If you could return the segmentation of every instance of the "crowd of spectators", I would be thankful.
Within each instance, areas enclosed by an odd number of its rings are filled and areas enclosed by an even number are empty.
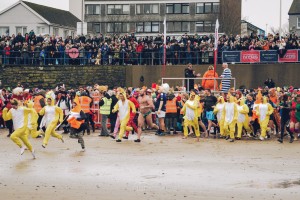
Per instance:
[[[20,32],[16,35],[8,36],[3,35],[0,39],[0,64],[22,65],[70,65],[68,64],[82,65],[161,65],[164,61],[163,35],[138,37],[134,33],[121,35],[116,34],[112,35],[106,35],[100,34],[96,36],[79,36],[63,38],[62,37],[46,35],[37,35],[32,31],[23,36]],[[188,63],[197,64],[212,64],[214,60],[214,35],[188,35],[187,33],[181,36],[167,36],[166,55],[166,65],[183,65]],[[221,56],[223,51],[263,50],[276,50],[299,49],[299,37],[293,33],[280,38],[279,34],[264,36],[253,34],[247,36],[231,35],[223,35],[218,38],[218,62],[222,63]],[[78,49],[78,54],[72,58],[69,51],[74,48]]]

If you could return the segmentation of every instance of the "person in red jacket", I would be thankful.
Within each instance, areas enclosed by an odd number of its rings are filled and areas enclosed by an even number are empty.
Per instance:
[[[136,51],[138,55],[138,64],[141,65],[142,61],[142,52],[144,48],[144,43],[143,42],[139,42],[139,43],[136,48]]]
[[[135,133],[137,133],[137,126],[134,121],[134,119],[136,115],[136,113],[133,113],[131,109],[130,111],[130,118],[127,125],[128,126],[132,127]],[[126,95],[127,95],[127,99],[132,102],[135,106],[136,110],[137,109],[139,108],[139,104],[137,100],[133,96],[129,95],[131,94],[131,91],[129,90],[127,90]],[[123,139],[128,139],[129,133],[129,131],[126,131],[126,136],[123,137]]]
[[[9,61],[11,53],[11,47],[7,44],[4,48],[4,64],[9,64]]]

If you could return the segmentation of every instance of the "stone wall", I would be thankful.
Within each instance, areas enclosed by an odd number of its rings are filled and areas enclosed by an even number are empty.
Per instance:
[[[111,87],[116,85],[121,86],[125,86],[126,75],[125,66],[46,66],[42,67],[22,66],[6,66],[0,69],[0,79],[4,87],[15,87],[18,82],[27,83],[30,88],[35,87],[41,86],[45,88],[54,88],[59,83],[65,83],[67,88],[73,87],[77,87],[81,85],[93,85],[94,83],[103,84],[109,85]]]

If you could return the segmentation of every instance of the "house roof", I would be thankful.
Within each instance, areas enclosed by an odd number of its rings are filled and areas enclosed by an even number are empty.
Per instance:
[[[79,19],[71,13],[68,11],[58,9],[50,7],[37,4],[25,1],[21,1],[25,4],[43,18],[52,24],[55,24],[64,26],[75,27],[77,26],[77,22],[80,22],[80,19]]]
[[[290,15],[300,15],[300,0],[294,0],[292,4],[288,13]]]

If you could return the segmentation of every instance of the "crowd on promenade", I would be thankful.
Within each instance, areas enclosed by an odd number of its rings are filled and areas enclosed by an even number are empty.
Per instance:
[[[93,36],[79,36],[63,38],[58,36],[42,35],[37,35],[32,31],[22,36],[20,32],[16,35],[8,36],[3,35],[0,39],[0,64],[23,65],[120,65],[162,65],[164,62],[164,54],[163,35],[137,37],[134,33],[121,35],[117,34],[111,35],[105,35],[101,34]],[[213,34],[207,35],[188,35],[187,33],[181,36],[167,36],[166,53],[166,64],[171,65],[184,65],[189,63],[196,64],[212,64],[214,61],[214,46],[215,40]],[[221,56],[223,51],[265,50],[277,50],[282,54],[289,49],[299,49],[299,37],[291,33],[281,38],[276,34],[270,34],[264,36],[253,34],[241,37],[241,35],[221,35],[218,39],[218,63],[222,63]],[[74,48],[77,49],[74,53]]]
[[[231,142],[247,138],[263,140],[275,137],[281,144],[284,140],[285,136],[289,135],[289,142],[291,143],[298,139],[300,127],[300,89],[292,86],[284,87],[276,87],[274,82],[270,79],[266,80],[265,86],[255,89],[240,88],[236,90],[230,87],[230,83],[224,79],[220,89],[212,93],[211,89],[214,85],[214,80],[207,80],[201,83],[195,82],[194,86],[188,93],[185,86],[170,87],[167,83],[161,85],[153,84],[150,88],[145,86],[140,88],[129,87],[125,88],[117,87],[109,88],[103,85],[83,86],[76,88],[68,88],[63,84],[58,84],[56,88],[29,88],[26,83],[19,83],[17,87],[11,91],[10,88],[2,88],[0,92],[0,128],[8,128],[8,135],[21,149],[21,154],[24,153],[25,148],[29,149],[35,158],[34,151],[28,139],[29,135],[34,138],[43,137],[43,149],[47,146],[50,136],[55,137],[64,142],[62,134],[55,132],[61,127],[66,134],[70,133],[70,138],[76,138],[81,145],[82,149],[86,150],[83,138],[84,134],[91,135],[91,130],[96,133],[96,127],[100,124],[99,136],[110,137],[119,142],[130,139],[131,133],[136,134],[134,142],[141,142],[142,131],[146,129],[155,130],[157,136],[174,135],[182,134],[182,139],[194,138],[198,141],[202,138],[212,137],[217,138],[223,138]],[[227,65],[223,64],[224,71],[221,77],[231,76],[231,72]],[[190,64],[184,72],[196,75]],[[213,67],[209,67],[207,71],[213,71]],[[111,127],[108,129],[108,119]]]

